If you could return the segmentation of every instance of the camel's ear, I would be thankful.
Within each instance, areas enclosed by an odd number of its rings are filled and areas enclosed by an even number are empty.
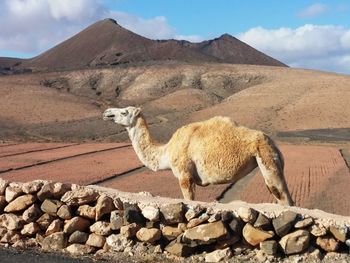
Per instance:
[[[135,118],[137,116],[141,113],[141,108],[136,108],[135,112],[134,113]]]

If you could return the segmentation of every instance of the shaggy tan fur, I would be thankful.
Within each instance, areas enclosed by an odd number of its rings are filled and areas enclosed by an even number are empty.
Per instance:
[[[129,107],[121,109],[115,108],[107,109],[104,114],[104,119],[110,119],[126,127],[136,153],[143,164],[147,167],[155,171],[163,169],[171,169],[179,181],[184,198],[194,200],[195,185],[205,186],[211,184],[234,183],[259,166],[267,186],[279,204],[292,205],[293,203],[284,178],[283,172],[284,164],[282,155],[272,140],[263,132],[249,129],[238,125],[227,117],[215,117],[206,121],[193,123],[179,128],[173,135],[167,144],[161,145],[155,142],[151,137],[145,120],[139,108]]]

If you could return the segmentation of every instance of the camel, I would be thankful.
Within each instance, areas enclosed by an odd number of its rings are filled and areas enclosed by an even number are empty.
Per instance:
[[[294,205],[283,174],[284,164],[283,156],[271,138],[262,132],[239,126],[228,117],[214,117],[205,121],[188,124],[178,129],[166,144],[160,144],[153,140],[150,134],[147,123],[140,108],[130,106],[125,108],[109,108],[103,114],[103,119],[112,121],[125,127],[128,133],[134,149],[139,159],[145,166],[154,171],[170,169],[178,180],[184,199],[195,200],[195,185],[206,186],[212,184],[234,183],[248,174],[257,167],[259,167],[267,187],[279,204],[284,205]]]

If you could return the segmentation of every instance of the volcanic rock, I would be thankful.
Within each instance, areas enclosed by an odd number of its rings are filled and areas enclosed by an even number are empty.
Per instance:
[[[276,233],[278,236],[282,237],[287,234],[294,225],[294,223],[297,217],[297,213],[290,211],[285,211],[276,218],[272,220],[272,223]]]
[[[68,242],[71,243],[75,243],[84,244],[87,240],[89,235],[87,233],[80,231],[76,231],[72,233],[69,237]]]
[[[184,207],[183,203],[178,203],[176,204],[169,204],[163,205],[160,209],[161,214],[163,222],[168,225],[179,223],[182,222],[184,222]]]

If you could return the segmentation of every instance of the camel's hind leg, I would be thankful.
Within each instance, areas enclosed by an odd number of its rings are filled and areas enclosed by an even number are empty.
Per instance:
[[[283,157],[281,153],[269,138],[269,143],[259,147],[259,153],[256,157],[257,162],[265,181],[266,186],[276,199],[279,204],[284,205],[293,205],[293,202],[285,180],[283,172],[284,166]]]
[[[179,180],[180,188],[182,192],[184,199],[190,200],[194,200],[195,194],[195,184],[193,180],[192,175],[189,171],[180,171],[180,170],[176,168],[172,169],[172,170],[174,174]]]

